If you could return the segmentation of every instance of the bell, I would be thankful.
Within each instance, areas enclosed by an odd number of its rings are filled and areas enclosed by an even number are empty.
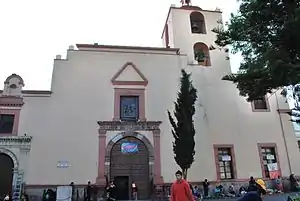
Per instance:
[[[193,24],[192,22],[192,30],[194,31],[198,31],[199,29],[199,28],[198,24],[194,22]]]

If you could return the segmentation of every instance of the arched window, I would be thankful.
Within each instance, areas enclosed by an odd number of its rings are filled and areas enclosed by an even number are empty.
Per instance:
[[[205,22],[203,14],[202,14],[199,12],[192,12],[190,15],[191,29],[192,33],[205,34],[206,34],[206,29]]]
[[[198,64],[200,65],[207,66],[211,66],[209,51],[209,49],[207,45],[201,42],[199,42],[194,45],[194,57],[197,62],[198,60]]]

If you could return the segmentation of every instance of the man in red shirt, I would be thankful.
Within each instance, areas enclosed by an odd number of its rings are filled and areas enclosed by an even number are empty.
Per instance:
[[[171,191],[171,201],[194,201],[194,199],[190,188],[188,183],[182,178],[182,172],[180,171],[178,171],[175,173],[176,177],[176,181],[172,184]]]

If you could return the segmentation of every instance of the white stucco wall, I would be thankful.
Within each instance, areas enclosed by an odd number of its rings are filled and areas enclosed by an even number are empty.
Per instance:
[[[162,121],[161,130],[161,143],[162,173],[166,182],[173,181],[173,174],[178,168],[174,162],[172,150],[172,137],[166,111],[168,109],[173,110],[173,105],[179,85],[180,70],[185,64],[187,58],[175,55],[124,53],[79,51],[68,51],[68,60],[56,60],[54,65],[51,97],[25,97],[25,104],[22,109],[20,127],[19,131],[33,136],[32,146],[26,179],[28,184],[65,184],[71,181],[78,183],[85,183],[89,180],[93,180],[97,177],[98,144],[97,121],[111,120],[113,116],[114,88],[110,80],[117,71],[128,61],[132,61],[146,77],[150,83],[146,87],[146,114],[147,120]],[[194,84],[198,91],[197,112],[195,116],[196,138],[196,152],[195,161],[189,174],[190,181],[200,181],[204,178],[215,180],[216,174],[213,150],[213,144],[234,144],[238,178],[246,178],[252,175],[261,177],[261,171],[257,143],[276,143],[278,148],[281,167],[284,175],[289,175],[287,159],[277,111],[275,96],[269,97],[271,112],[252,112],[251,104],[239,96],[235,86],[228,82],[222,81],[213,73],[229,62],[221,63],[222,59],[216,60],[215,65],[209,68],[198,66],[190,66],[185,68],[193,73]],[[57,162],[63,160],[69,161],[70,167],[65,169],[57,168]],[[292,153],[295,174],[300,164],[296,159],[300,153]],[[285,131],[292,135],[293,130],[289,122],[285,119]],[[151,132],[141,132],[153,144]],[[107,144],[118,132],[108,132]],[[251,157],[251,161],[244,160]]]
[[[222,14],[213,12],[203,12],[206,22],[207,35],[191,35],[189,24],[189,10],[172,9],[172,26],[172,41],[176,48],[181,48],[182,56],[167,51],[112,49],[107,48],[74,50],[68,51],[67,60],[55,60],[54,65],[51,89],[53,93],[48,97],[27,96],[21,114],[19,132],[33,136],[32,147],[26,176],[27,184],[67,184],[72,181],[78,184],[84,184],[89,180],[93,181],[97,177],[98,157],[98,128],[97,121],[113,120],[114,91],[111,79],[126,62],[133,62],[148,80],[148,84],[145,88],[146,108],[146,118],[150,121],[162,121],[161,127],[161,150],[162,172],[165,182],[171,182],[174,178],[174,173],[178,168],[174,162],[172,148],[172,136],[167,116],[167,109],[172,110],[178,88],[181,68],[185,68],[192,73],[192,78],[197,89],[199,97],[196,104],[197,112],[195,116],[196,140],[196,152],[195,161],[189,173],[189,180],[194,181],[201,181],[205,178],[212,180],[217,180],[213,148],[213,144],[233,144],[236,158],[237,174],[238,178],[258,177],[262,176],[257,143],[277,143],[281,168],[284,177],[290,174],[282,128],[286,137],[293,170],[295,174],[300,175],[299,151],[295,151],[297,147],[294,132],[288,117],[282,115],[282,126],[277,112],[277,100],[275,94],[269,98],[270,112],[253,112],[250,104],[240,97],[234,85],[225,81],[221,81],[221,77],[230,72],[230,63],[225,59],[226,53],[218,50],[211,51],[210,55],[212,66],[206,67],[195,65],[187,65],[193,57],[193,46],[195,42],[205,42],[208,46],[213,43],[214,37],[210,32]],[[126,80],[135,79],[134,71],[130,71],[119,77]],[[71,167],[65,169],[57,168],[58,161],[68,161]],[[279,98],[279,108],[288,108],[283,99]],[[118,132],[108,132],[107,142],[115,136]],[[153,143],[151,132],[141,132]]]

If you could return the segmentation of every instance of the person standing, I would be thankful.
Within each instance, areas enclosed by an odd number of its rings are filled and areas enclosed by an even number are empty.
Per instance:
[[[91,200],[91,196],[92,190],[91,183],[89,180],[86,188],[86,196],[85,201],[90,201]]]
[[[137,186],[135,182],[132,182],[132,186],[131,184],[132,188],[132,192],[133,200],[137,200],[138,198],[137,199],[138,192],[137,194],[138,190]]]
[[[210,185],[207,179],[205,179],[203,183],[204,197],[205,198],[209,197],[208,196],[209,189],[209,185]]]
[[[107,190],[107,197],[108,201],[115,201],[116,199],[116,186],[115,186],[113,181],[112,181],[109,186],[108,186],[106,190]]]
[[[171,189],[171,200],[169,201],[193,201],[194,199],[189,185],[182,177],[182,172],[178,170],[175,174],[176,176],[176,181],[172,184]]]
[[[300,191],[300,187],[298,182],[294,175],[295,174],[291,174],[289,178],[290,179],[291,191],[294,192]]]

